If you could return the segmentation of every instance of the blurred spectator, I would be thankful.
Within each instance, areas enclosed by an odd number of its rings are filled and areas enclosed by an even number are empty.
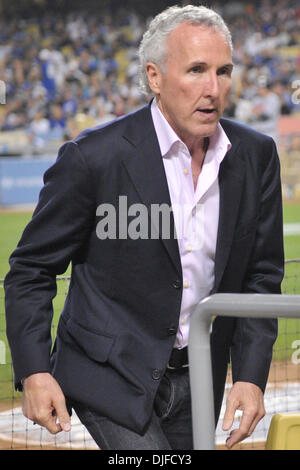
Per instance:
[[[241,100],[237,107],[236,114],[240,121],[243,121],[248,124],[253,128],[261,132],[270,136],[278,143],[278,124],[281,113],[281,104],[280,97],[271,90],[271,86],[266,83],[266,77],[263,76],[259,78],[259,83],[256,94],[251,101]]]
[[[95,124],[97,125],[101,125],[115,119],[116,115],[108,112],[107,112],[104,106],[98,108],[98,112],[95,116]]]
[[[0,20],[0,78],[6,82],[6,105],[1,108],[0,130],[26,129],[33,144],[39,146],[52,139],[63,139],[75,133],[86,122],[97,125],[132,111],[145,103],[146,99],[138,90],[138,65],[136,49],[148,20],[124,8],[117,11],[112,15],[100,4],[97,14],[88,14],[88,6],[84,12],[75,11],[65,15],[46,12],[43,17],[22,19]],[[276,137],[276,123],[280,114],[291,114],[300,112],[299,100],[294,99],[296,90],[293,86],[300,78],[300,14],[297,0],[279,0],[275,3],[268,0],[257,1],[247,2],[211,2],[211,6],[219,11],[226,20],[233,35],[235,68],[233,75],[233,89],[226,114]],[[265,77],[270,87],[261,87],[259,81],[261,76]]]
[[[258,95],[254,98],[252,112],[254,116],[254,120],[252,123],[253,128],[270,136],[278,143],[278,124],[281,113],[281,104],[280,99],[278,95],[272,91],[270,85],[265,84],[261,84],[258,88]]]
[[[63,139],[65,133],[66,125],[66,120],[63,114],[63,112],[62,108],[59,104],[55,104],[51,106],[50,111],[49,119],[50,127],[50,138],[59,140]]]
[[[49,101],[53,100],[55,96],[56,87],[55,76],[55,67],[50,58],[50,53],[47,49],[43,49],[39,55],[41,63],[42,83],[47,92],[47,96]]]
[[[66,90],[63,98],[62,107],[62,111],[64,116],[68,117],[72,117],[76,113],[78,105],[78,101],[76,96],[73,96],[72,92],[70,90]]]
[[[44,117],[42,112],[40,111],[35,114],[35,115],[33,120],[28,127],[28,131],[32,145],[36,148],[41,149],[45,147],[49,138],[50,130],[50,123],[48,119]]]
[[[279,97],[280,101],[280,111],[281,115],[288,115],[292,113],[291,99],[291,95],[288,91],[283,82],[279,81],[275,81],[271,86],[271,90]]]

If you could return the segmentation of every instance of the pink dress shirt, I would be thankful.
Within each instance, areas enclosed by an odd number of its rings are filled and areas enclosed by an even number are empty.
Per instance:
[[[187,147],[178,137],[163,115],[154,99],[151,106],[151,112],[164,164],[175,223],[183,275],[183,292],[179,325],[174,347],[180,349],[188,345],[189,323],[190,315],[201,300],[208,296],[214,284],[214,269],[219,213],[219,191],[218,174],[220,164],[231,146],[231,144],[219,122],[215,134],[211,137],[201,172],[198,178],[197,187],[194,188],[191,165],[191,156]]]

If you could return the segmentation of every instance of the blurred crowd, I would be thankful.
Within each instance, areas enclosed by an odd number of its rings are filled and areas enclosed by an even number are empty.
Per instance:
[[[135,12],[121,10],[112,15],[100,10],[98,15],[78,12],[65,15],[47,13],[41,18],[0,20],[0,79],[6,84],[6,105],[0,105],[0,131],[24,129],[35,152],[46,150],[51,143],[72,138],[84,128],[106,122],[144,105],[147,99],[138,89],[138,71],[137,48],[146,26],[150,18],[141,18]],[[226,113],[228,117],[242,121],[277,138],[278,118],[282,115],[291,115],[300,112],[300,9],[298,1],[273,1],[263,0],[258,3],[223,2],[213,2],[212,6],[222,14],[231,29],[235,48],[234,59],[233,89]]]

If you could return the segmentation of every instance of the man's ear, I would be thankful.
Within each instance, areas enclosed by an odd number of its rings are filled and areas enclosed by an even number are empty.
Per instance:
[[[155,63],[151,62],[147,62],[146,67],[146,72],[148,79],[149,86],[153,93],[156,95],[160,94],[161,77],[161,73],[160,69]]]

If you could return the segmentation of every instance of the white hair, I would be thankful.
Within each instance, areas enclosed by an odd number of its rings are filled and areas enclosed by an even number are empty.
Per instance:
[[[141,90],[144,94],[153,93],[150,89],[146,72],[146,62],[153,62],[162,69],[166,61],[167,50],[166,49],[166,39],[173,30],[183,22],[187,22],[191,24],[198,24],[213,28],[219,32],[223,33],[230,47],[231,51],[233,50],[232,39],[231,34],[226,24],[221,16],[213,10],[203,6],[186,5],[185,7],[175,6],[169,7],[152,19],[147,30],[144,34],[139,47],[139,82]]]

